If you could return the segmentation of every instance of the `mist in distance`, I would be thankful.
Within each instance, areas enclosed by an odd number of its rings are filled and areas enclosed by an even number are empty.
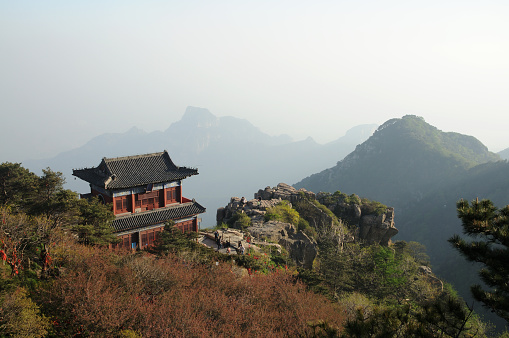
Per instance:
[[[239,3],[233,1],[143,2],[126,1],[73,3],[56,1],[3,2],[0,6],[0,66],[1,162],[51,157],[63,151],[81,146],[93,137],[105,133],[122,133],[135,126],[148,132],[165,129],[181,117],[187,106],[205,107],[218,116],[233,116],[246,119],[270,135],[289,134],[295,141],[311,137],[319,143],[326,143],[341,137],[348,129],[361,124],[380,124],[392,118],[414,113],[439,129],[475,136],[493,152],[509,148],[509,101],[506,96],[509,91],[509,6],[502,1],[474,2],[452,2],[430,1],[419,3],[399,1],[316,2],[312,4],[292,1]]]

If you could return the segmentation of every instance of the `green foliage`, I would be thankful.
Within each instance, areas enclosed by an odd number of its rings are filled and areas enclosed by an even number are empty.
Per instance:
[[[299,222],[297,226],[297,230],[303,232],[310,238],[316,239],[318,235],[316,229],[309,225],[309,222],[302,218],[299,218]]]
[[[228,226],[234,228],[242,230],[244,230],[250,226],[252,225],[251,218],[244,213],[242,212],[238,212],[233,215],[233,216],[228,222]]]
[[[487,328],[472,311],[459,299],[445,292],[416,306],[416,304],[405,303],[393,306],[375,306],[369,304],[357,307],[356,316],[348,321],[344,328],[343,337],[461,337],[485,337]]]
[[[421,331],[428,331],[431,336],[435,336],[440,333],[447,337],[461,337],[482,336],[485,331],[484,325],[475,315],[472,308],[468,308],[459,298],[444,293],[441,296],[427,302],[423,305],[423,310],[416,315],[421,325]]]
[[[392,248],[384,247],[379,247],[377,252],[374,255],[375,270],[382,278],[381,282],[383,286],[394,288],[398,288],[402,286],[407,282],[407,278],[405,277],[403,272],[400,266],[400,262],[395,259],[395,252]]]
[[[415,260],[417,264],[428,266],[430,266],[429,257],[426,252],[426,248],[423,244],[413,241],[408,242],[402,241],[398,241],[394,243],[394,247],[399,254],[406,254],[410,256]]]
[[[343,337],[405,337],[414,336],[414,323],[412,321],[410,314],[410,308],[407,304],[406,306],[393,308],[376,307],[371,311],[370,315],[367,315],[362,308],[357,309],[357,313],[355,319],[347,322],[344,327]],[[428,337],[423,335],[415,335],[415,336]]]
[[[308,177],[295,185],[296,189],[303,188],[312,191],[334,191],[338,189],[348,192],[355,192],[362,196],[368,196],[372,199],[381,201],[393,206],[398,206],[408,201],[409,197],[417,197],[421,193],[430,191],[441,186],[445,179],[464,173],[468,169],[478,164],[500,160],[497,155],[488,151],[484,145],[473,137],[452,133],[445,133],[430,125],[418,117],[412,116],[405,116],[402,118],[389,121],[370,138],[334,167]]]
[[[333,226],[338,229],[343,229],[342,223],[329,208],[322,204],[316,200],[303,200],[295,203],[295,207],[301,218],[306,220],[310,226],[314,228],[318,232],[322,231],[324,227],[329,227],[331,222]]]
[[[149,251],[160,254],[169,252],[174,254],[179,252],[200,250],[201,246],[196,243],[197,234],[193,232],[185,232],[175,227],[175,223],[172,221],[170,221],[165,224],[164,231],[159,233],[156,238],[155,246],[153,248],[149,248]]]
[[[39,177],[19,165],[6,162],[0,165],[0,187],[3,197],[2,201],[4,205],[9,204],[20,214],[26,214],[33,217],[45,217],[47,221],[38,220],[40,224],[44,223],[44,226],[38,225],[37,235],[32,234],[32,242],[39,240],[41,245],[47,245],[51,236],[50,232],[55,232],[57,228],[62,229],[69,229],[77,235],[79,242],[92,245],[105,245],[118,241],[112,231],[110,224],[114,216],[109,206],[104,205],[97,199],[87,200],[79,198],[77,193],[63,188],[65,181],[62,173],[53,171],[49,168],[43,170],[43,175]]]
[[[457,203],[458,216],[462,222],[464,233],[479,240],[468,241],[456,235],[448,240],[467,260],[482,263],[483,266],[479,273],[482,280],[492,290],[485,290],[478,284],[471,287],[472,295],[487,307],[491,309],[499,316],[509,322],[509,285],[507,281],[509,277],[509,206],[498,210],[490,200],[475,200],[470,203],[462,200]]]
[[[371,201],[365,198],[362,199],[361,207],[362,213],[368,215],[373,214],[380,215],[386,212],[387,210],[387,206],[379,202],[375,201]]]
[[[71,227],[72,232],[76,234],[80,243],[88,245],[107,245],[111,243],[117,243],[118,239],[110,225],[112,221],[115,217],[109,206],[104,204],[97,198],[93,198],[89,200],[81,199],[78,203],[78,208],[80,220],[80,224],[77,224]]]
[[[2,295],[0,302],[0,334],[15,337],[43,337],[47,335],[50,325],[49,319],[40,314],[39,306],[29,298],[26,290],[22,288],[17,288],[14,292]]]
[[[289,202],[285,200],[283,200],[273,207],[269,207],[265,215],[265,221],[274,220],[287,223],[290,223],[296,226],[300,225],[299,224],[300,218],[299,214],[296,210],[292,208]]]
[[[469,337],[475,335],[483,337],[487,328],[457,296],[454,290],[448,284],[442,291],[442,284],[437,278],[422,274],[419,268],[426,259],[425,248],[418,243],[397,242],[389,248],[376,245],[366,246],[349,242],[340,247],[333,236],[319,238],[319,248],[320,254],[316,272],[299,271],[299,278],[307,284],[310,289],[338,299],[341,304],[347,308],[350,318],[343,333],[344,337],[400,337],[415,336],[434,337],[442,334],[446,337]]]
[[[306,284],[309,289],[318,294],[322,294],[330,297],[330,288],[322,274],[314,270],[299,268],[297,278],[301,281]]]
[[[370,138],[334,167],[313,175],[294,185],[296,189],[303,188],[312,191],[327,191],[332,192],[338,189],[345,192],[358,194],[394,207],[396,214],[396,225],[400,230],[398,238],[410,241],[417,241],[426,246],[435,273],[452,282],[465,299],[472,300],[470,286],[482,282],[472,271],[472,264],[457,255],[452,247],[444,245],[445,241],[456,233],[461,233],[461,223],[457,219],[455,205],[459,198],[470,200],[480,196],[492,200],[494,204],[501,207],[509,202],[509,181],[507,175],[509,164],[487,149],[481,142],[470,136],[442,132],[416,116],[406,116],[389,121]],[[486,309],[485,316],[502,328],[506,324]],[[397,225],[405,225],[404,229]],[[354,224],[343,219],[348,224]]]
[[[131,330],[127,329],[129,330],[124,330],[120,331],[118,337],[121,338],[142,338],[142,336],[135,331],[133,330]]]
[[[23,168],[20,163],[15,163],[5,162],[0,165],[0,205],[12,205],[24,209],[31,203],[35,197],[35,193],[37,189],[37,185],[38,177],[27,169]]]
[[[344,202],[348,204],[355,204],[359,205],[361,204],[361,200],[358,195],[352,194],[351,195],[344,198]]]
[[[322,193],[321,200],[323,204],[335,212],[336,216],[341,218],[345,216],[342,209],[345,205],[348,206],[358,205],[361,209],[364,215],[368,215],[372,214],[381,215],[387,211],[387,206],[379,202],[370,200],[366,198],[361,198],[355,194],[348,195],[339,191],[337,191],[332,194],[328,193]],[[338,205],[342,207],[338,209]]]

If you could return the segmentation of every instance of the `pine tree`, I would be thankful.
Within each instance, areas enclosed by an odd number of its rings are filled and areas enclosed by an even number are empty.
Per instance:
[[[470,205],[467,201],[460,200],[457,204],[458,217],[462,220],[463,233],[475,238],[472,242],[462,238],[457,234],[448,240],[469,261],[482,263],[484,265],[479,273],[480,278],[490,289],[485,291],[480,284],[471,286],[471,291],[475,299],[480,301],[499,316],[509,322],[509,205],[498,210],[490,200],[473,200]]]

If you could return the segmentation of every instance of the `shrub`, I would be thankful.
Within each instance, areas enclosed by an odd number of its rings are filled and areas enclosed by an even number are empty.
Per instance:
[[[266,221],[273,220],[282,221],[280,222],[290,223],[296,226],[298,226],[300,218],[299,214],[296,210],[292,208],[289,202],[285,200],[283,200],[273,207],[269,208],[266,213],[265,218]]]
[[[23,288],[17,288],[14,292],[6,294],[1,301],[0,312],[0,331],[2,335],[6,334],[15,337],[42,337],[47,335],[50,324],[48,319],[40,314],[40,309],[27,295],[27,291]]]
[[[250,217],[246,215],[247,214],[240,212],[238,212],[233,215],[233,217],[228,221],[228,225],[233,228],[244,230],[250,226],[252,225],[252,223]]]
[[[120,253],[116,256],[94,248],[83,250],[78,247],[79,254],[71,257],[73,269],[69,269],[67,274],[55,280],[45,293],[44,304],[52,307],[52,312],[60,324],[55,327],[54,336],[117,336],[120,331],[126,336],[160,337],[175,336],[238,336],[240,331],[247,336],[295,337],[310,336],[314,330],[307,323],[327,322],[331,328],[340,329],[344,316],[339,307],[325,298],[305,290],[305,286],[298,282],[290,275],[279,270],[273,273],[240,277],[232,267],[231,263],[193,264],[171,254],[166,256]],[[261,260],[246,256],[242,258],[255,264]],[[158,292],[153,292],[156,285]]]
[[[375,201],[371,201],[367,199],[363,198],[365,199],[362,199],[362,203],[361,207],[363,214],[373,214],[380,215],[386,212],[387,210],[387,206],[379,202]]]
[[[311,238],[316,239],[318,235],[316,229],[315,229],[309,225],[309,222],[302,218],[300,218],[299,221],[297,228],[298,231],[300,231],[304,232],[307,236]]]
[[[344,201],[345,203],[350,204],[355,204],[359,205],[361,204],[361,200],[358,195],[352,194],[351,195],[345,198]]]

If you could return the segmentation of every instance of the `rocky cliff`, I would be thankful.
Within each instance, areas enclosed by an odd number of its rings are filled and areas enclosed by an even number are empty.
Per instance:
[[[388,245],[391,239],[398,231],[394,225],[394,208],[387,208],[383,212],[373,214],[369,208],[359,204],[350,204],[343,202],[330,203],[330,198],[323,194],[315,194],[304,189],[298,190],[288,184],[280,183],[277,187],[261,189],[254,194],[254,199],[248,200],[237,197],[232,197],[226,206],[217,209],[216,219],[217,224],[226,223],[231,223],[239,213],[249,216],[252,224],[244,230],[258,240],[264,240],[279,244],[289,252],[291,258],[300,266],[310,269],[317,254],[316,241],[301,231],[297,230],[293,224],[276,221],[265,221],[265,215],[268,209],[275,206],[283,200],[299,205],[301,210],[305,210],[301,216],[315,229],[319,231],[326,229],[328,231],[343,232],[342,228],[334,224],[334,214],[340,219],[344,218],[352,231],[348,235],[345,231],[339,238],[344,241],[354,240],[372,244]],[[316,205],[315,200],[327,206],[335,214],[326,211]]]
[[[376,202],[371,201],[363,203],[359,197],[355,195],[350,196],[348,201],[340,198],[336,199],[330,198],[332,194],[326,193],[320,193],[316,195],[316,199],[330,210],[339,218],[348,225],[350,229],[354,230],[354,235],[357,240],[370,244],[379,244],[385,246],[389,244],[391,238],[397,234],[399,230],[395,227],[394,216],[394,208],[390,207],[386,207]],[[377,209],[372,205],[376,205]]]

